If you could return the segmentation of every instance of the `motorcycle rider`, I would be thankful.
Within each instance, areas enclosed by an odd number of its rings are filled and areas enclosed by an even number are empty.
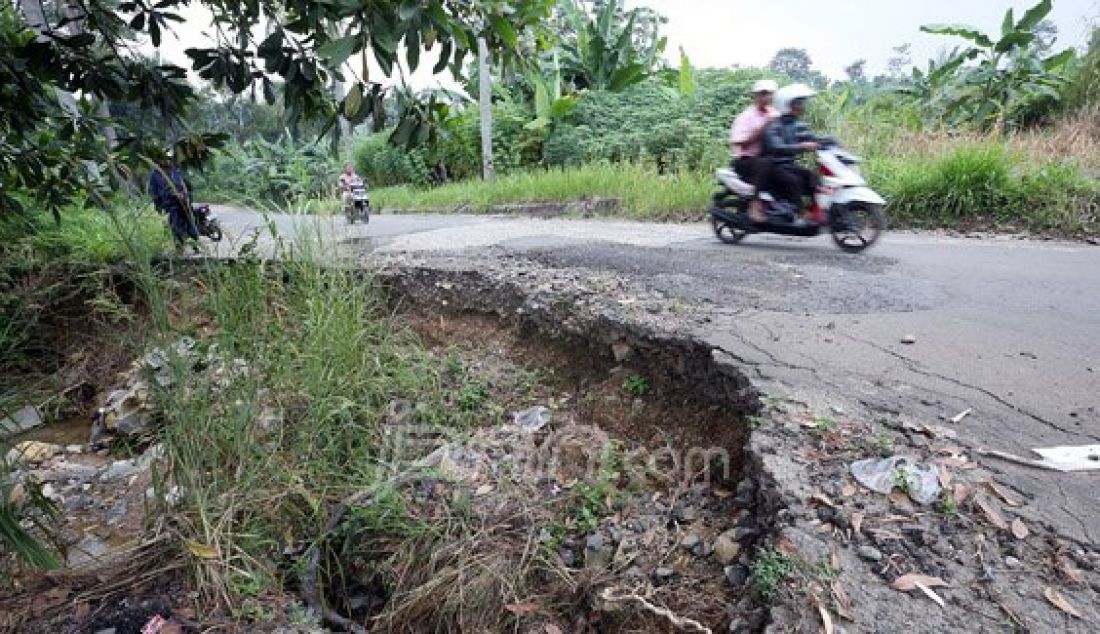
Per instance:
[[[157,157],[156,164],[151,172],[148,187],[154,206],[159,212],[168,214],[170,228],[174,238],[177,252],[181,252],[188,239],[193,240],[191,246],[197,253],[199,236],[197,227],[191,208],[190,194],[185,178],[174,162],[171,150],[165,150]]]
[[[733,155],[732,166],[739,176],[760,192],[768,181],[771,162],[761,157],[764,133],[767,127],[778,116],[778,112],[772,106],[773,97],[778,87],[776,81],[764,79],[755,82],[752,88],[753,103],[737,117],[731,127],[730,134],[731,151]],[[756,222],[762,222],[766,220],[763,210],[763,205],[757,194],[749,202],[749,217]]]
[[[776,105],[780,116],[764,130],[763,154],[772,164],[766,188],[779,200],[789,204],[792,214],[798,214],[802,209],[802,195],[813,195],[816,189],[816,178],[813,172],[797,164],[795,159],[803,153],[816,151],[819,146],[816,135],[801,118],[804,114],[807,101],[817,93],[812,88],[800,83],[783,87],[776,94]]]

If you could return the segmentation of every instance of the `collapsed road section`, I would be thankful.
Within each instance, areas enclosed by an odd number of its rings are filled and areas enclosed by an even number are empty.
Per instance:
[[[651,449],[662,441],[672,447],[721,447],[733,456],[731,478],[702,487],[689,474],[668,491],[734,497],[724,519],[720,505],[683,517],[675,503],[666,508],[667,523],[686,545],[663,561],[612,560],[607,570],[632,570],[616,588],[629,588],[625,609],[661,615],[688,632],[697,625],[734,631],[896,631],[903,629],[955,631],[1089,631],[1100,615],[1100,554],[1092,545],[1060,536],[1053,527],[1023,516],[1029,499],[998,480],[997,472],[940,420],[921,424],[895,412],[872,409],[841,400],[799,399],[797,393],[766,384],[764,394],[748,380],[754,371],[734,349],[718,349],[697,334],[710,322],[706,309],[606,272],[543,265],[518,256],[406,255],[389,256],[380,273],[398,305],[417,318],[419,332],[445,340],[451,324],[477,318],[481,327],[507,331],[515,342],[550,350],[577,390],[612,383],[627,389],[633,377],[647,386],[647,397],[665,404],[664,414],[688,406],[692,418],[602,420],[618,440]],[[713,571],[724,583],[704,585],[688,571],[692,560],[719,559]],[[707,591],[688,602],[661,595],[672,579]],[[733,527],[701,538],[697,526]],[[474,330],[461,335],[472,345],[487,341]],[[606,533],[618,552],[622,531]],[[736,543],[736,557],[729,558],[726,545]],[[619,513],[608,518],[612,526],[624,518]]]

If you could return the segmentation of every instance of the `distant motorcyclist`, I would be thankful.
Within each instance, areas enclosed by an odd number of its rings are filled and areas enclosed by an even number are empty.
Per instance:
[[[741,178],[755,187],[757,192],[762,191],[768,179],[771,163],[762,157],[763,139],[767,127],[779,114],[771,104],[778,85],[773,80],[758,80],[752,87],[753,103],[736,118],[731,128],[730,135],[731,151],[733,155],[733,167]],[[759,222],[765,220],[762,203],[756,194],[749,202],[749,216],[755,221]]]
[[[361,177],[356,174],[354,167],[349,161],[344,166],[344,170],[340,176],[338,181],[339,189],[342,194],[348,192],[353,183],[358,182],[365,185],[365,181]]]
[[[819,146],[816,135],[802,119],[807,101],[817,93],[806,84],[793,84],[779,89],[776,94],[776,105],[780,115],[778,119],[769,125],[765,131],[763,143],[763,155],[772,161],[773,167],[770,171],[766,189],[778,199],[787,203],[792,213],[797,214],[802,210],[802,195],[812,195],[816,188],[816,178],[813,172],[797,164],[796,159],[800,154],[816,151]]]
[[[186,242],[190,239],[192,248],[197,251],[199,238],[197,226],[192,212],[190,193],[185,177],[174,163],[171,151],[167,150],[160,154],[151,172],[148,187],[154,206],[159,212],[168,214],[170,228],[178,251],[182,251]]]

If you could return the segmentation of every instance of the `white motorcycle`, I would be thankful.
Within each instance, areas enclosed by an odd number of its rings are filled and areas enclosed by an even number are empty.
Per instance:
[[[805,218],[799,218],[801,210],[790,209],[788,204],[776,200],[766,192],[760,194],[767,220],[755,223],[748,215],[749,203],[755,193],[755,188],[741,179],[734,169],[718,169],[716,174],[721,190],[714,194],[710,214],[714,233],[724,243],[735,244],[751,233],[767,233],[809,237],[828,231],[841,249],[850,253],[858,253],[872,246],[886,226],[886,217],[881,207],[887,202],[868,186],[858,167],[860,159],[845,150],[833,139],[820,139],[815,158],[820,177],[819,184]]]
[[[357,220],[361,220],[364,224],[369,222],[370,203],[366,184],[359,178],[355,178],[348,183],[347,188],[343,195],[344,214],[349,224],[354,224]]]

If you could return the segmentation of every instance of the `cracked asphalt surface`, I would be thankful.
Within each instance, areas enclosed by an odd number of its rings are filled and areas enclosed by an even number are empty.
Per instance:
[[[701,307],[702,320],[686,320],[683,326],[740,361],[763,392],[823,405],[857,409],[863,415],[953,426],[963,444],[1031,457],[1031,447],[1100,443],[1100,247],[1002,238],[968,239],[909,233],[887,234],[877,246],[862,255],[843,254],[825,236],[808,240],[754,235],[736,247],[719,243],[704,224],[672,225],[611,221],[456,216],[381,215],[365,226],[346,227],[340,219],[280,216],[269,218],[283,236],[305,227],[343,242],[345,247],[382,254],[434,253],[482,258],[522,258],[549,268],[583,269],[624,276],[677,300]],[[1040,470],[984,457],[981,464],[1002,473],[1016,490],[1030,498],[1029,517],[1084,545],[1100,546],[1100,471],[1065,474]],[[250,212],[223,208],[219,211],[230,236],[225,252],[265,222]],[[943,421],[968,408],[974,412],[957,425]]]

